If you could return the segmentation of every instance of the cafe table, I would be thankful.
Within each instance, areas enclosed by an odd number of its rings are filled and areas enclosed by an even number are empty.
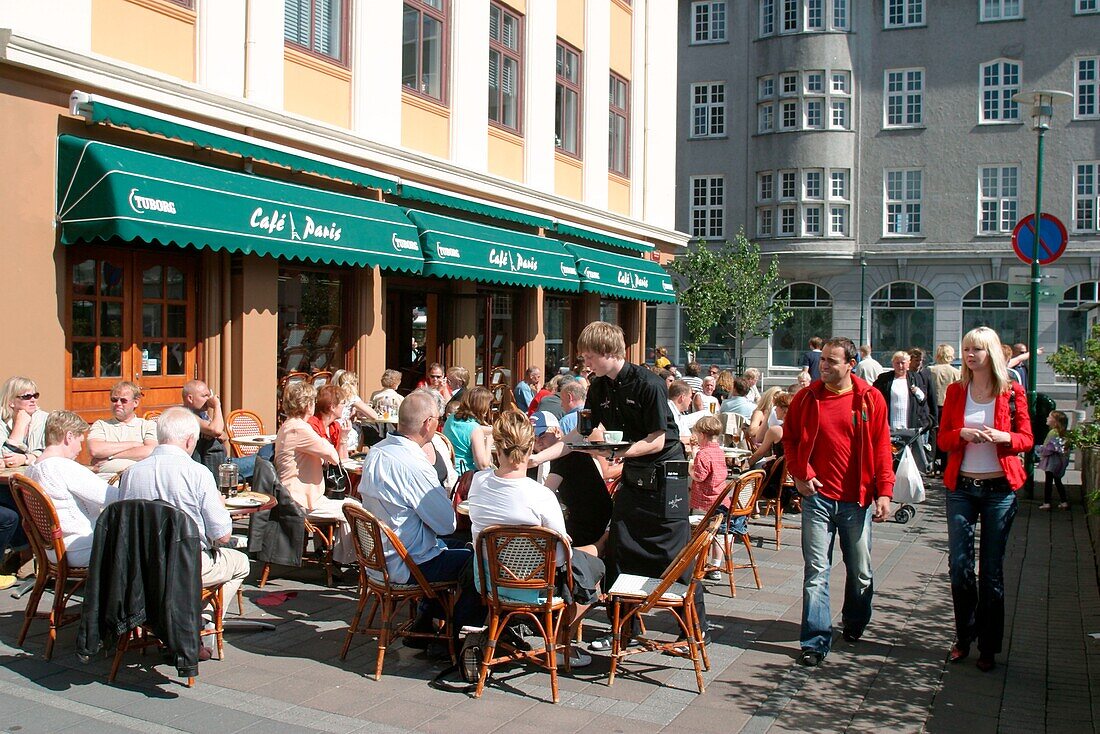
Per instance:
[[[275,443],[276,439],[276,434],[259,434],[257,435],[239,437],[230,439],[230,442],[239,446],[260,448]]]
[[[232,519],[236,520],[248,517],[258,512],[270,509],[275,506],[277,502],[274,496],[263,493],[251,491],[240,491],[232,497],[222,497],[223,501]],[[251,619],[231,618],[223,613],[223,632],[238,631],[271,631],[275,629],[275,625],[269,622]],[[228,600],[224,608],[228,608]]]

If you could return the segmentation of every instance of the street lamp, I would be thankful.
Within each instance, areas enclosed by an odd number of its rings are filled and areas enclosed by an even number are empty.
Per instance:
[[[1034,415],[1037,399],[1038,349],[1040,265],[1040,237],[1042,218],[1042,198],[1044,139],[1053,117],[1054,107],[1072,100],[1072,94],[1056,90],[1036,90],[1028,92],[1019,92],[1011,99],[1021,106],[1030,104],[1033,127],[1038,136],[1034,230],[1034,245],[1032,255],[1030,280],[1029,333],[1028,349],[1030,357],[1029,367],[1027,371],[1029,415]],[[1033,452],[1027,452],[1028,496],[1034,496],[1034,461]]]

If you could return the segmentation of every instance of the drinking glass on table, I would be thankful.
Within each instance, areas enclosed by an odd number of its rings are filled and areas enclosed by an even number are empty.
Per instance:
[[[579,434],[583,437],[585,443],[589,443],[589,438],[595,427],[592,421],[591,409],[581,409],[578,413],[577,429]]]

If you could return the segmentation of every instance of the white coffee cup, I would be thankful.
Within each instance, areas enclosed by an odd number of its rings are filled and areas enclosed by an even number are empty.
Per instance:
[[[623,439],[623,431],[619,430],[606,430],[604,433],[604,441],[611,443],[620,443]]]

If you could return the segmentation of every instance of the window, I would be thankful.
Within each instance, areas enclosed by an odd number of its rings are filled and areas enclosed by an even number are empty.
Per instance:
[[[822,236],[822,206],[808,206],[803,208],[803,234],[806,236]]]
[[[1100,302],[1100,282],[1093,281],[1081,283],[1065,290],[1062,301],[1059,306],[1057,344],[1070,346],[1077,354],[1084,353],[1084,344],[1089,335],[1088,314],[1087,308]]]
[[[581,93],[581,67],[580,52],[572,47],[565,44],[559,40],[556,49],[556,87],[555,108],[556,114],[555,123],[556,149],[578,157],[580,150]]]
[[[545,357],[543,364],[547,372],[555,373],[562,367],[572,367],[574,363],[572,347],[575,342],[573,330],[573,306],[575,299],[547,295],[544,300]]]
[[[849,0],[777,0],[759,0],[759,32],[761,37],[775,35],[779,24],[779,33],[786,34],[803,32],[845,31],[849,30]]]
[[[790,284],[776,294],[776,299],[788,299],[791,317],[784,323],[775,325],[771,336],[772,366],[797,366],[800,356],[808,349],[807,344],[812,337],[819,336],[826,338],[833,333],[833,324],[832,313],[833,301],[828,291],[813,283],[800,282]]]
[[[693,43],[710,43],[726,41],[726,4],[725,0],[709,2],[694,2],[691,7],[693,35]]]
[[[775,93],[775,79],[771,76],[767,76],[758,78],[758,100],[765,100],[774,97]]]
[[[833,10],[832,25],[835,30],[847,30],[849,27],[848,0],[833,0],[832,6]]]
[[[446,0],[406,0],[403,12],[402,81],[404,87],[443,103],[445,96],[445,78],[444,69],[448,51],[446,46],[447,12]]]
[[[348,313],[346,300],[352,291],[343,280],[350,271],[338,268],[325,269],[304,267],[286,261],[278,270],[278,328],[279,344],[283,345],[279,366],[279,377],[294,371],[326,370],[331,371],[345,366],[344,315]]]
[[[805,172],[804,179],[804,190],[803,195],[804,199],[819,200],[823,198],[822,185],[823,171],[819,169],[815,170],[809,170]]]
[[[502,126],[518,132],[520,128],[520,85],[522,77],[522,31],[521,18],[494,2],[490,7],[490,22],[488,112],[489,120]]]
[[[781,206],[779,209],[779,235],[789,237],[796,235],[796,207],[792,206]]]
[[[796,196],[796,180],[797,172],[793,171],[780,171],[780,199],[794,199]]]
[[[725,83],[700,83],[691,85],[692,103],[692,137],[713,137],[725,135]]]
[[[831,111],[830,126],[835,129],[850,129],[850,125],[848,111],[848,100],[838,100],[834,99],[831,104]]]
[[[846,237],[848,233],[848,206],[830,206],[830,227],[829,234],[835,236]]]
[[[760,5],[760,36],[769,36],[775,34],[775,0],[761,0]]]
[[[284,31],[285,40],[290,44],[329,58],[341,64],[347,64],[347,59],[344,29],[347,7],[345,0],[285,0]]]
[[[1095,119],[1100,118],[1100,108],[1097,101],[1098,89],[1098,67],[1100,67],[1100,56],[1077,59],[1076,68],[1075,93],[1076,97],[1075,112],[1077,119]]]
[[[757,181],[758,201],[763,202],[768,202],[774,197],[774,178],[772,172],[758,173]]]
[[[1075,5],[1075,14],[1087,14],[1100,12],[1100,0],[1076,0]]]
[[[609,170],[622,176],[629,176],[629,82],[613,73],[610,75],[609,102]]]
[[[782,30],[784,33],[798,31],[798,16],[799,0],[781,0],[782,4]]]
[[[819,129],[824,127],[823,120],[823,112],[824,100],[820,98],[813,98],[805,100],[805,118],[804,127],[808,129]]]
[[[845,71],[836,71],[832,73],[831,82],[831,91],[835,94],[849,94],[849,73]]]
[[[993,21],[1015,19],[1019,19],[1023,17],[1022,12],[1022,0],[979,0],[981,9],[980,16],[980,21]]]
[[[848,236],[848,191],[849,169],[808,168],[799,170],[757,171],[757,235],[765,236],[797,237]],[[768,206],[773,200],[779,202],[779,206]],[[773,230],[774,222],[778,222],[778,230]],[[827,200],[831,205],[825,206]]]
[[[926,288],[911,282],[898,281],[884,285],[870,296],[870,312],[871,316],[870,343],[884,348],[883,353],[873,355],[884,364],[889,364],[894,348],[916,346],[923,348],[926,354],[931,354],[931,340],[934,333],[934,298]]]
[[[770,208],[760,208],[757,212],[757,233],[759,237],[771,237],[773,234],[773,210]]]
[[[1002,344],[1026,343],[1028,335],[1028,301],[1010,300],[1009,287],[1006,282],[988,282],[975,287],[964,296],[962,302],[962,317],[961,334],[979,326],[986,326],[995,330],[1001,338]]]
[[[1100,184],[1098,184],[1098,175],[1100,175],[1100,162],[1076,163],[1074,178],[1073,226],[1074,232],[1099,232],[1097,211],[1100,206]]]
[[[848,199],[848,170],[834,170],[830,172],[830,198],[844,200]]]
[[[798,81],[798,75],[794,73],[787,73],[780,75],[780,94],[783,96],[790,96],[797,95],[799,90]]]
[[[923,69],[897,69],[886,71],[885,120],[885,127],[904,127],[921,126],[923,122]]]
[[[850,129],[849,108],[849,91],[850,71],[828,72],[824,70],[810,70],[803,72],[785,72],[775,76],[758,77],[757,133],[763,134],[775,131],[786,132],[797,130],[821,130],[829,128]],[[777,93],[780,98],[777,111],[776,104],[770,101]],[[841,101],[833,98],[838,95],[844,97]]]
[[[758,105],[758,133],[768,133],[773,131],[774,127],[774,106],[771,102]]]
[[[724,238],[724,178],[720,176],[697,176],[690,179],[692,195],[691,208],[691,233],[694,238]]]
[[[1020,63],[1001,60],[981,65],[981,122],[994,122],[1017,121],[1019,117],[1018,105],[1010,99],[1020,91]]]
[[[921,219],[922,171],[918,169],[901,169],[899,170],[887,170],[885,174],[885,224],[884,231],[886,235],[919,235],[922,231]]]
[[[824,71],[807,71],[805,77],[806,78],[805,87],[806,93],[811,94],[824,94]]]
[[[924,0],[886,0],[885,28],[899,28],[925,25],[924,12]]]
[[[979,182],[979,234],[1007,234],[1012,232],[1017,221],[1018,199],[1018,168],[1014,166],[990,166],[981,168]]]
[[[825,26],[824,11],[824,0],[806,0],[806,30],[823,30]]]
[[[781,112],[780,129],[784,131],[797,129],[798,125],[798,105],[797,101],[783,101],[780,106]]]

